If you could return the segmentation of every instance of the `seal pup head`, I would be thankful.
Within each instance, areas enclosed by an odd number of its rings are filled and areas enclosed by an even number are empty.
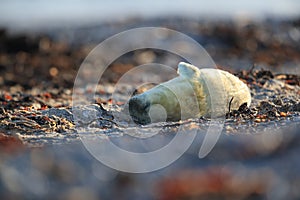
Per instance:
[[[151,104],[149,99],[148,99],[146,94],[142,94],[134,96],[129,100],[129,112],[134,122],[145,125],[151,123],[151,119],[149,115],[149,112]]]
[[[155,87],[141,94],[132,97],[129,101],[129,112],[134,122],[141,124],[148,124],[154,121],[160,121],[159,118],[152,116],[161,116],[166,115],[165,119],[160,118],[167,121],[177,121],[182,118],[186,119],[185,115],[186,116],[192,114],[198,110],[197,99],[194,90],[193,86],[191,84],[191,80],[195,79],[196,80],[199,76],[200,72],[198,68],[192,65],[183,62],[179,63],[177,72],[179,76],[174,78]],[[152,107],[153,106],[161,109],[154,109],[156,113],[151,113]]]

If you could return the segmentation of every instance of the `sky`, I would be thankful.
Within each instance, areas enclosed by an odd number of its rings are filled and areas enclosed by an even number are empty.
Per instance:
[[[115,0],[104,1],[98,0],[18,0],[1,0],[0,5],[0,26],[11,27],[39,27],[55,25],[58,26],[68,24],[81,24],[125,19],[131,17],[145,17],[168,16],[205,17],[211,18],[220,17],[231,17],[244,16],[255,19],[259,19],[265,17],[291,17],[300,15],[300,1],[296,0],[232,0],[180,0],[152,0],[148,1],[138,0],[127,0],[129,1]]]

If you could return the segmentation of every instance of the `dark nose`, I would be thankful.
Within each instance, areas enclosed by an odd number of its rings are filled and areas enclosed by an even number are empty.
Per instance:
[[[143,124],[143,125],[151,123],[151,120],[148,113],[149,112],[150,102],[146,97],[146,96],[142,94],[143,95],[139,95],[132,97],[129,101],[129,111],[130,115],[135,123]]]

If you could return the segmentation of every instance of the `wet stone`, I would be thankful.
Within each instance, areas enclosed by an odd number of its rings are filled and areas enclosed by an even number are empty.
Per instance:
[[[65,118],[69,121],[73,122],[74,121],[73,119],[73,115],[70,110],[69,110],[65,108],[49,108],[51,109],[44,110],[41,112],[43,115],[50,116],[55,116],[63,118]]]
[[[113,116],[108,112],[101,106],[97,104],[91,104],[93,105],[77,106],[72,109],[72,110],[75,117],[75,122],[77,122],[79,124],[83,124],[87,125],[99,120],[106,120],[108,121],[113,119]]]

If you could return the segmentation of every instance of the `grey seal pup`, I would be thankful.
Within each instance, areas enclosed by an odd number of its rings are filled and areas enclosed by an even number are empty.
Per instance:
[[[179,62],[177,72],[179,76],[160,84],[141,94],[134,96],[129,99],[129,112],[134,122],[145,125],[151,123],[159,121],[176,121],[191,118],[197,118],[202,116],[209,117],[216,117],[223,116],[229,111],[229,107],[233,110],[237,110],[242,104],[247,103],[247,106],[250,106],[251,100],[251,96],[250,91],[246,84],[237,77],[230,73],[219,69],[207,68],[200,69],[188,63]]]

